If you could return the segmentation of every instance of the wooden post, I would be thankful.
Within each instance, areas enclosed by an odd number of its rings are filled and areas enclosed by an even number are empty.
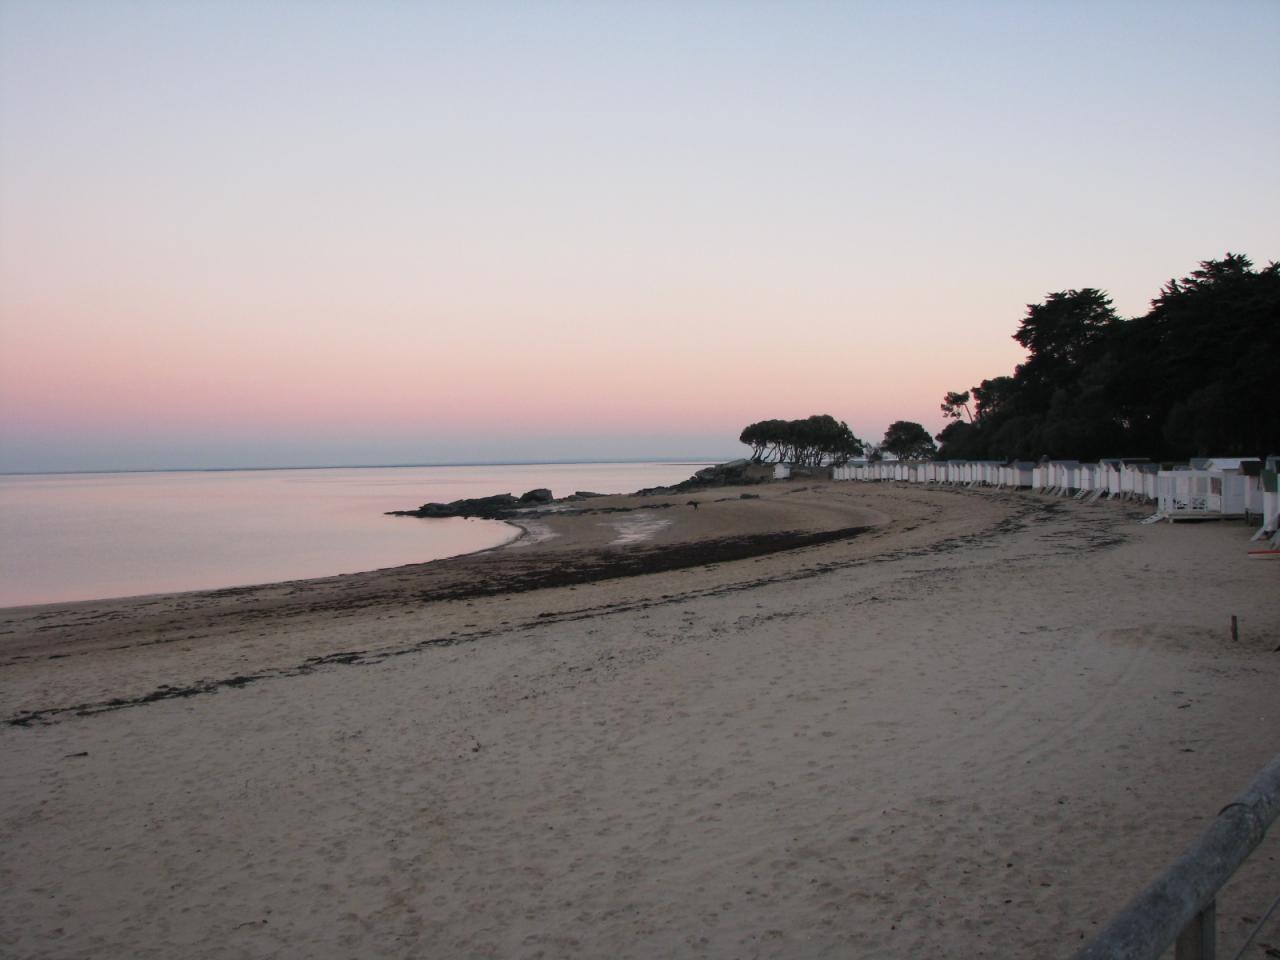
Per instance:
[[[1231,637],[1233,642],[1238,642],[1239,639],[1237,615],[1232,615],[1231,620]]]
[[[1215,896],[1247,856],[1261,842],[1272,822],[1280,816],[1280,755],[1276,756],[1244,791],[1224,807],[1202,835],[1166,871],[1137,896],[1076,956],[1076,960],[1160,960],[1170,945],[1176,945],[1176,960],[1215,960]]]
[[[1211,902],[1197,914],[1178,936],[1175,946],[1175,960],[1216,960],[1216,900]]]

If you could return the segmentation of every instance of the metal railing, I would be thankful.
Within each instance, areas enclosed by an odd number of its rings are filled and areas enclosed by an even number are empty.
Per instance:
[[[1092,942],[1076,955],[1076,960],[1156,960],[1174,943],[1176,960],[1216,960],[1216,898],[1219,890],[1260,842],[1280,812],[1280,754],[1264,768],[1249,787],[1221,810],[1212,824],[1168,870],[1130,902]]]

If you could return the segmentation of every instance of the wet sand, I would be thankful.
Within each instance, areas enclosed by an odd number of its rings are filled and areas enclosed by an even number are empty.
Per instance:
[[[1248,532],[1236,524],[1138,526],[1134,508],[1010,494],[853,484],[789,483],[660,498],[600,498],[527,518],[525,539],[485,554],[352,576],[210,592],[0,611],[0,946],[5,956],[573,956],[1069,956],[1109,913],[1167,863],[1280,747],[1280,570],[1245,558]],[[1270,837],[1219,902],[1225,951],[1280,888],[1280,845]],[[1241,640],[1229,640],[1230,615],[1240,617]]]

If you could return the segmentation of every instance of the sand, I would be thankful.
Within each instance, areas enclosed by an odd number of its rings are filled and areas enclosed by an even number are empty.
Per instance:
[[[0,611],[0,956],[21,957],[773,957],[1070,956],[1124,901],[1173,858],[1280,747],[1280,564],[1246,560],[1248,529],[1237,524],[1139,526],[1136,508],[1015,494],[855,484],[791,483],[668,498],[609,498],[529,519],[530,537],[486,554],[348,577],[224,591]],[[1268,837],[1220,899],[1221,950],[1227,957],[1280,889],[1280,840]],[[1276,919],[1258,939],[1280,947]]]

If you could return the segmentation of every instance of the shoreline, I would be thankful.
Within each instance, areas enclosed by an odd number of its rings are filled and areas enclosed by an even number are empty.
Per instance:
[[[0,670],[39,671],[41,667],[105,656],[112,669],[75,684],[55,701],[7,696],[4,722],[23,726],[44,717],[74,714],[79,708],[172,699],[193,688],[212,690],[245,683],[242,676],[313,670],[328,658],[371,649],[328,627],[366,617],[430,613],[434,640],[461,636],[473,629],[471,608],[478,603],[518,603],[535,622],[543,620],[543,606],[599,585],[654,593],[650,584],[696,572],[697,577],[729,585],[755,579],[756,565],[789,574],[797,556],[827,550],[876,555],[891,517],[866,509],[864,493],[851,485],[787,482],[769,486],[764,497],[742,501],[735,488],[711,488],[693,496],[612,496],[528,518],[549,527],[553,536],[535,541],[520,537],[500,547],[440,560],[331,577],[211,590],[8,609],[0,613]],[[931,544],[956,532],[970,534],[1006,509],[979,511],[975,518],[934,531],[921,524],[937,512],[918,496],[906,495],[901,504],[908,538]],[[636,512],[658,512],[673,521],[642,542],[616,544],[619,532]],[[284,630],[298,639],[240,653],[242,635]],[[698,511],[686,506],[691,498],[701,502]]]
[[[1279,747],[1280,597],[1266,565],[1247,562],[1243,526],[1141,526],[1127,507],[1000,492],[795,482],[755,488],[761,501],[706,490],[697,510],[673,503],[649,545],[615,544],[627,512],[545,516],[556,538],[409,568],[198,595],[93,605],[3,627],[0,691],[9,723],[0,726],[0,874],[4,887],[0,941],[16,954],[89,952],[105,957],[226,954],[552,956],[928,956],[1030,955],[1064,958],[1179,851]],[[595,579],[653,555],[781,532],[831,538],[782,551]],[[1259,850],[1223,894],[1224,912],[1260,915],[1280,879],[1275,846]],[[1230,642],[1226,615],[1239,615],[1240,642]],[[1224,952],[1239,931],[1223,927]]]
[[[654,463],[608,463],[443,469],[267,471],[172,475],[133,475],[85,480],[74,476],[10,480],[2,491],[7,546],[0,549],[0,609],[210,590],[286,582],[376,570],[484,550],[513,538],[517,530],[456,519],[444,524],[416,524],[383,515],[422,498],[445,499],[516,487],[551,485],[560,493],[597,484],[596,490],[628,490],[684,479],[693,467]],[[148,509],[140,511],[131,497],[143,499]]]

